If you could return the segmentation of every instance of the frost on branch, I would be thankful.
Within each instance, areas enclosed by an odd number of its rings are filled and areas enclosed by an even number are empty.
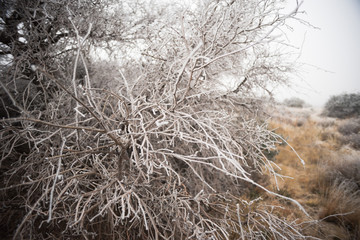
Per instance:
[[[5,206],[12,204],[22,208],[20,221],[11,233],[15,238],[30,235],[37,240],[63,236],[103,239],[227,239],[236,236],[246,239],[266,239],[270,236],[274,238],[299,239],[303,238],[297,225],[275,215],[277,207],[263,205],[260,199],[249,200],[247,196],[255,187],[279,197],[262,186],[264,172],[275,178],[279,177],[276,164],[267,158],[262,152],[272,150],[280,140],[277,135],[267,129],[263,102],[256,97],[255,90],[261,89],[267,91],[269,86],[285,81],[290,66],[282,62],[279,56],[270,46],[274,40],[273,32],[285,24],[285,20],[296,15],[299,5],[289,14],[283,14],[279,1],[203,1],[186,8],[179,6],[159,6],[154,17],[145,2],[123,2],[118,11],[124,10],[121,15],[106,11],[112,1],[98,2],[104,11],[88,15],[75,5],[63,7],[50,0],[46,6],[36,6],[43,15],[54,13],[50,7],[62,8],[64,16],[61,30],[65,37],[42,51],[53,51],[52,61],[39,58],[42,64],[30,64],[32,77],[21,97],[15,96],[9,87],[12,81],[2,83],[2,87],[17,110],[16,118],[8,116],[2,120],[1,138],[3,185],[1,189],[2,196],[12,196],[12,202],[2,200]],[[99,46],[113,52],[114,47],[121,58],[116,64],[96,61],[91,57]],[[219,80],[224,74],[238,78],[235,86],[225,91],[218,90]],[[15,68],[15,63],[26,65],[22,60],[29,56],[24,53],[24,58],[16,58],[6,74],[18,77],[22,69]],[[55,54],[63,44],[67,46],[68,51]],[[125,9],[131,9],[133,18],[125,17]],[[28,149],[21,152],[18,147],[25,143]],[[296,201],[282,197],[289,200],[302,209]],[[141,55],[128,54],[137,50]],[[68,65],[67,59],[72,59],[73,65]],[[87,25],[82,21],[82,17],[88,20]],[[38,93],[32,96],[30,89]]]

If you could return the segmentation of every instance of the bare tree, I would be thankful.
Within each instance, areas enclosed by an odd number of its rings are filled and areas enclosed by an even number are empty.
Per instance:
[[[265,172],[275,178],[282,177],[275,170],[278,166],[264,155],[264,151],[275,149],[281,138],[267,129],[262,101],[254,97],[254,88],[266,89],[271,82],[285,81],[289,66],[283,64],[278,53],[272,52],[273,32],[285,24],[286,20],[295,16],[300,4],[290,13],[282,14],[281,1],[275,0],[199,1],[188,6],[164,5],[152,10],[148,2],[79,1],[65,5],[59,1],[39,1],[35,3],[17,1],[2,13],[3,24],[1,41],[13,59],[1,73],[7,79],[0,83],[16,114],[5,113],[1,130],[1,179],[3,183],[1,193],[4,216],[16,216],[20,221],[8,225],[8,234],[15,238],[51,239],[55,238],[138,239],[228,239],[232,236],[248,239],[302,239],[301,228],[294,222],[288,222],[276,215],[276,207],[263,205],[260,199],[248,200],[245,194],[254,187],[290,201],[306,213],[296,201],[268,190],[260,183]],[[121,61],[98,63],[92,55],[100,48],[116,52]],[[220,91],[219,86],[222,73],[234,76],[238,79],[232,89]],[[28,82],[20,93],[16,91],[16,86],[24,77]],[[111,88],[105,86],[103,81],[111,82]]]

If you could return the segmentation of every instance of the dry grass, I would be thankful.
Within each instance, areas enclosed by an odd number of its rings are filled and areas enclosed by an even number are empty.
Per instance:
[[[343,120],[338,121],[320,116],[314,111],[307,109],[291,109],[282,107],[275,114],[269,126],[280,135],[294,148],[305,163],[304,167],[296,160],[298,156],[294,153],[289,145],[282,144],[277,147],[279,151],[275,158],[275,162],[281,169],[281,174],[294,177],[279,181],[280,193],[298,200],[317,222],[304,226],[303,231],[308,235],[322,239],[358,239],[360,226],[360,165],[359,152],[340,141],[341,137],[337,130],[339,125],[343,124]],[[282,213],[291,217],[291,213],[283,212]]]
[[[321,203],[322,208],[319,214],[319,218],[340,225],[353,234],[353,237],[360,237],[360,177],[359,173],[360,171],[360,163],[359,155],[349,154],[334,153],[330,159],[323,166],[319,168],[319,187],[322,198]]]

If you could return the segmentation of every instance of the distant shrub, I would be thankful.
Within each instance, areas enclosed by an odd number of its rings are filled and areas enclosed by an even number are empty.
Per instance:
[[[334,132],[330,131],[323,131],[322,133],[321,131],[320,137],[321,141],[328,141],[335,138],[335,136]]]
[[[323,128],[328,128],[334,126],[335,122],[334,120],[323,119],[322,117],[321,121],[317,122],[317,125],[321,126]]]
[[[296,126],[299,127],[303,126],[306,122],[307,120],[307,118],[300,118],[296,120]]]
[[[343,123],[339,125],[338,130],[338,132],[342,134],[338,138],[339,143],[342,145],[348,145],[355,149],[360,149],[360,118],[356,119],[350,119]]]
[[[331,182],[335,183],[336,182],[350,181],[357,184],[358,186],[357,190],[355,191],[360,191],[360,174],[359,176],[360,168],[360,157],[356,155],[344,155],[344,156],[337,158],[332,170],[332,178]]]
[[[346,144],[357,150],[360,149],[360,134],[352,134],[345,136],[341,136],[340,138],[341,144]]]
[[[305,101],[302,100],[302,99],[295,97],[291,97],[293,98],[285,99],[283,102],[283,104],[289,107],[299,108],[303,108],[305,105]]]
[[[350,145],[355,149],[360,150],[360,134],[352,134],[350,137]]]
[[[360,118],[358,119],[350,119],[340,125],[339,124],[338,130],[341,134],[346,135],[356,134],[359,133],[360,129]]]
[[[351,94],[344,94],[333,96],[329,99],[325,105],[323,115],[330,117],[343,118],[351,117],[360,116],[360,93],[353,93]]]

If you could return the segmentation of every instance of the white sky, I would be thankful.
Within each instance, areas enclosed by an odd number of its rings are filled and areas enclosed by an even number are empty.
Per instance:
[[[297,46],[301,46],[303,44],[301,57],[299,61],[307,64],[301,71],[303,80],[295,78],[291,80],[295,83],[292,90],[286,89],[280,89],[276,95],[279,100],[293,96],[300,97],[308,103],[314,106],[322,106],[328,99],[331,95],[335,95],[347,92],[347,93],[360,92],[360,0],[306,0],[301,8],[307,12],[301,18],[308,21],[313,25],[320,28],[320,30],[309,28],[298,24],[294,24],[294,31],[288,35],[292,43]]]

